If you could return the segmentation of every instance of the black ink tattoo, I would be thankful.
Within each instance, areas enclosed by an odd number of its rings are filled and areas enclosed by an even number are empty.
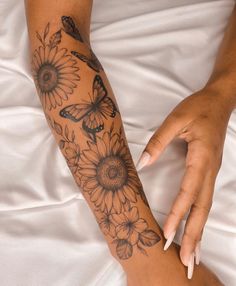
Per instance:
[[[140,199],[148,206],[141,182],[138,178],[121,124],[119,131],[114,132],[114,120],[109,131],[104,131],[105,120],[115,117],[119,112],[114,101],[110,98],[101,77],[97,75],[93,79],[92,92],[89,101],[70,105],[60,110],[60,116],[75,122],[82,122],[82,131],[88,136],[87,147],[81,151],[76,133],[65,124],[64,127],[45,113],[49,124],[55,134],[60,137],[59,146],[76,181],[86,197],[94,207],[96,218],[104,234],[110,237],[115,246],[117,255],[122,260],[128,259],[132,256],[135,249],[147,256],[147,248],[151,247],[160,241],[160,236],[150,228],[147,221],[141,217],[137,205]],[[33,74],[44,108],[52,109],[62,105],[62,101],[68,99],[68,95],[72,94],[77,85],[79,78],[76,62],[68,53],[67,49],[59,49],[63,31],[77,40],[83,42],[79,31],[71,17],[63,16],[61,20],[64,27],[49,37],[50,25],[47,25],[42,36],[37,32],[37,37],[41,44],[35,51],[33,57]],[[72,51],[73,55],[83,61],[98,73],[102,68],[92,51],[90,59],[76,52]]]
[[[133,253],[133,248],[136,246],[138,250],[147,256],[147,253],[144,247],[150,247],[154,245],[160,241],[160,236],[156,234],[153,230],[149,229],[148,223],[142,218],[140,218],[139,212],[137,207],[131,207],[119,214],[115,213],[109,212],[105,208],[104,212],[98,211],[97,215],[100,226],[104,234],[111,237],[116,245],[116,249],[117,255],[121,260],[127,259],[131,257]]]
[[[48,37],[50,27],[49,23],[46,27],[42,36],[37,32],[37,37],[41,44],[34,52],[32,62],[32,71],[36,86],[39,93],[42,104],[44,108],[52,109],[62,105],[62,100],[68,100],[68,95],[72,94],[74,89],[77,87],[77,83],[80,79],[78,73],[79,69],[76,65],[76,61],[67,53],[67,48],[59,49],[58,46],[61,42],[61,30],[60,30]]]
[[[84,62],[92,69],[97,72],[99,72],[103,70],[103,68],[101,64],[97,58],[96,56],[90,48],[90,56],[88,57],[76,51],[71,51],[72,55],[73,55],[79,59]]]
[[[138,197],[142,199],[142,186],[136,173],[132,161],[131,156],[121,131],[115,133],[113,123],[111,129],[112,130],[104,132],[102,137],[98,136],[96,143],[91,141],[87,142],[89,148],[82,151],[76,142],[76,137],[73,130],[69,136],[69,131],[67,125],[63,131],[62,126],[47,116],[49,124],[54,131],[62,137],[59,145],[66,159],[68,165],[75,177],[77,183],[84,193],[94,205],[97,220],[105,236],[109,236],[115,245],[117,256],[123,260],[130,258],[133,254],[134,247],[143,254],[147,255],[146,247],[151,247],[160,241],[160,237],[156,232],[149,228],[147,221],[140,216],[139,211],[136,205]]]
[[[76,138],[74,130],[73,130],[70,135],[69,129],[67,125],[66,124],[64,130],[61,125],[54,120],[52,119],[46,114],[46,117],[50,127],[59,135],[61,136],[61,139],[59,143],[59,146],[62,152],[71,171],[75,176],[79,175],[77,174],[79,166],[79,161],[81,153],[79,145],[76,142]],[[79,186],[80,183],[79,178],[77,178],[77,182]]]
[[[81,42],[83,42],[83,40],[78,28],[76,26],[73,20],[70,16],[62,16],[61,19],[64,30],[66,33],[75,39]]]
[[[63,27],[63,30],[69,35],[82,43],[84,43],[84,41],[80,33],[79,29],[76,25],[73,19],[69,16],[62,16],[61,19]],[[80,60],[84,62],[92,69],[97,72],[99,72],[104,69],[103,68],[96,56],[90,48],[89,51],[89,56],[84,55],[76,51],[71,51],[71,54],[78,58]]]
[[[124,207],[129,207],[131,203],[137,202],[137,195],[139,195],[139,189],[142,187],[137,177],[130,154],[125,142],[120,133],[115,133],[111,130],[103,133],[102,137],[97,136],[97,142],[88,142],[89,149],[81,151],[81,160],[79,164],[80,167],[78,171],[84,184],[83,185],[84,192],[88,193],[93,204],[102,211],[106,209],[109,211],[114,211],[117,213],[121,213]]]
[[[155,232],[149,228],[147,221],[140,217],[138,208],[133,206],[137,202],[137,198],[140,198],[148,205],[141,183],[135,171],[131,157],[131,155],[121,134],[121,127],[119,132],[113,132],[114,125],[113,124],[110,131],[105,131],[101,137],[97,135],[97,142],[88,142],[89,149],[82,151],[80,159],[78,172],[83,190],[89,196],[90,200],[94,205],[97,213],[97,220],[104,234],[111,237],[116,245],[117,256],[121,259],[127,259],[131,257],[133,253],[133,248],[136,246],[138,250],[147,256],[147,253],[144,247],[151,247],[160,241],[160,236]]]
[[[92,135],[92,140],[96,142],[96,134],[104,129],[104,119],[107,119],[109,117],[114,118],[119,111],[112,99],[108,95],[107,91],[100,76],[96,75],[93,82],[93,89],[92,96],[90,96],[90,101],[78,104],[73,104],[68,106],[64,108],[60,111],[60,115],[65,118],[69,119],[75,122],[78,122],[82,120],[82,127],[87,133]]]

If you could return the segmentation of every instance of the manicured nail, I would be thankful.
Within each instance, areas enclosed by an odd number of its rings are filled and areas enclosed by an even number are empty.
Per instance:
[[[195,249],[195,259],[196,265],[199,265],[200,263],[200,256],[201,244],[202,243],[198,242]]]
[[[167,238],[167,240],[164,246],[164,251],[166,251],[169,247],[173,241],[174,237],[175,237],[176,231],[174,231],[171,233],[170,234]]]
[[[141,156],[136,166],[137,171],[141,170],[144,166],[146,166],[149,161],[151,157],[149,153],[145,151]]]
[[[192,253],[189,260],[188,267],[188,273],[187,275],[188,279],[191,279],[193,275],[194,265],[194,253]]]

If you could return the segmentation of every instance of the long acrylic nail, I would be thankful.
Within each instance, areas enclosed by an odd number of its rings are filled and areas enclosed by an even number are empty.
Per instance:
[[[194,253],[192,253],[189,260],[188,267],[188,273],[187,275],[188,279],[191,279],[193,275],[194,267]]]
[[[169,247],[173,241],[174,237],[175,237],[176,231],[174,231],[171,233],[170,234],[167,238],[167,240],[164,246],[164,251],[166,251]]]
[[[151,157],[149,153],[145,151],[141,156],[136,166],[137,171],[140,171],[143,167],[147,165]]]
[[[198,242],[195,249],[195,259],[196,265],[199,265],[200,263],[200,258],[201,244],[202,243]]]

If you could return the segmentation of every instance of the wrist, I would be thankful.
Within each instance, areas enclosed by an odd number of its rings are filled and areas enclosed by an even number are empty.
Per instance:
[[[159,261],[163,258],[161,258],[165,253],[164,249],[163,251],[164,245],[164,238],[162,235],[161,238],[160,242],[155,245],[151,247],[145,248],[145,254],[137,248],[137,247],[133,249],[133,252],[132,257],[126,260],[122,260],[118,259],[118,262],[122,267],[127,276],[131,276],[136,274],[134,273],[137,273],[145,271],[145,269],[155,267],[158,265],[158,261]]]
[[[231,113],[236,107],[236,91],[235,93],[236,88],[236,84],[235,79],[236,73],[230,72],[214,72],[206,84],[203,89],[204,90],[211,93],[215,96],[217,96],[220,100],[229,110]]]

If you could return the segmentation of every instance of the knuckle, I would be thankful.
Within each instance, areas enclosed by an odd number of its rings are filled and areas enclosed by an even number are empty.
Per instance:
[[[220,168],[222,161],[222,152],[219,151],[219,147],[214,144],[210,145],[205,145],[201,148],[203,148],[202,155],[202,160],[203,164],[207,166],[212,168],[213,169],[217,168],[218,169]]]
[[[185,239],[190,240],[188,241],[192,241],[192,243],[197,244],[197,243],[199,240],[200,235],[198,235],[198,234],[191,231],[189,230],[191,229],[186,228],[184,233]]]
[[[193,211],[198,212],[200,212],[205,215],[208,216],[209,213],[212,206],[212,201],[209,202],[203,205],[198,204],[194,204],[192,208],[193,208]]]
[[[175,219],[179,220],[183,217],[184,213],[185,212],[178,211],[174,208],[172,208],[169,214],[170,217],[174,217]]]
[[[193,203],[196,199],[197,198],[197,194],[195,192],[191,192],[189,191],[185,188],[181,187],[181,188],[178,194],[178,198],[187,202],[188,202],[189,205]]]
[[[163,145],[161,140],[159,136],[160,135],[154,134],[150,139],[148,144],[150,148],[154,148],[159,147],[157,148],[163,149]]]

